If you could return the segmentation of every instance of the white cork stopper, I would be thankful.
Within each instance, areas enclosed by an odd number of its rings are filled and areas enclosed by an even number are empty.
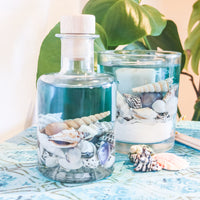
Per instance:
[[[61,19],[60,28],[60,32],[63,33],[69,33],[89,34],[95,34],[95,16],[91,15],[79,14],[80,15],[75,15],[63,16]]]

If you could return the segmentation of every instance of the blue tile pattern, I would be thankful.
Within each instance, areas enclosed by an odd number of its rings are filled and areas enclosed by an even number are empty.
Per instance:
[[[0,145],[0,200],[64,200],[68,199],[73,200],[87,199],[92,200],[164,200],[179,200],[200,199],[200,151],[194,149],[179,143],[176,143],[173,149],[169,151],[186,159],[190,164],[189,168],[179,171],[168,171],[164,170],[157,172],[148,172],[146,173],[134,172],[132,165],[129,161],[127,155],[116,154],[116,158],[115,169],[112,175],[106,179],[88,184],[72,186],[62,183],[52,181],[41,175],[37,168],[36,128],[35,126],[28,129]],[[181,121],[177,125],[177,130],[182,133],[199,138],[200,138],[200,122]]]

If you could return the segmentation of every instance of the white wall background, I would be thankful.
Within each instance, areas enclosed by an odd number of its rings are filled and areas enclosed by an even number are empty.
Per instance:
[[[0,90],[1,94],[0,103],[0,129],[1,141],[6,139],[12,135],[16,134],[31,125],[35,103],[36,88],[35,81],[37,65],[37,61],[40,47],[42,41],[52,27],[59,21],[61,16],[67,14],[78,13],[81,9],[87,0],[20,0],[0,0],[0,31],[1,35],[0,40]],[[182,42],[185,40],[187,33],[187,26],[190,14],[192,10],[192,5],[196,0],[189,0],[185,1],[179,0],[143,0],[143,3],[146,3],[158,8],[167,18],[174,20],[178,27]],[[187,77],[181,77],[179,105],[183,113],[187,115],[187,119],[191,118],[193,111],[193,106],[195,98],[192,87]],[[197,83],[199,77],[195,77]]]

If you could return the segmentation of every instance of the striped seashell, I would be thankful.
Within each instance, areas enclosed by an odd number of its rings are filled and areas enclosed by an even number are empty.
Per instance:
[[[70,127],[72,127],[76,129],[80,128],[80,126],[84,124],[88,125],[104,118],[110,115],[110,111],[106,111],[108,112],[98,113],[100,114],[91,115],[86,117],[78,118],[70,120],[65,120],[64,122]]]
[[[140,97],[128,94],[123,94],[126,99],[126,101],[128,104],[130,108],[134,108],[137,109],[142,108],[142,104],[141,99]]]
[[[139,87],[133,88],[132,91],[137,93],[141,92],[139,93],[147,92],[145,93],[150,92],[165,92],[169,91],[170,86],[173,82],[172,78],[168,78],[168,79],[153,83],[144,85]]]

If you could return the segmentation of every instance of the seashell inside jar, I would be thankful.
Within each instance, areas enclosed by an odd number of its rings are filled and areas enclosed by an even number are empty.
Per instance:
[[[112,122],[104,121],[110,114],[110,110],[105,112],[99,113],[92,115],[79,118],[63,120],[61,118],[58,120],[49,120],[59,116],[56,114],[41,115],[42,123],[46,125],[40,129],[38,126],[38,151],[39,169],[45,176],[58,181],[69,183],[74,183],[87,182],[103,178],[107,176],[112,172],[115,158],[114,151],[114,135]],[[46,116],[46,123],[45,124],[45,118]]]
[[[118,90],[117,101],[117,108],[118,113],[117,118],[115,124],[115,135],[117,142],[116,150],[121,153],[126,153],[131,144],[145,144],[152,145],[155,151],[161,152],[172,147],[170,142],[167,148],[167,142],[173,140],[173,134],[175,126],[175,122],[177,109],[177,105],[178,97],[176,96],[178,88],[178,84],[173,79],[175,78],[171,77],[163,80],[156,81],[132,88],[132,91],[129,93],[121,93]],[[162,150],[159,146],[162,142],[166,143],[166,148],[165,146]]]

